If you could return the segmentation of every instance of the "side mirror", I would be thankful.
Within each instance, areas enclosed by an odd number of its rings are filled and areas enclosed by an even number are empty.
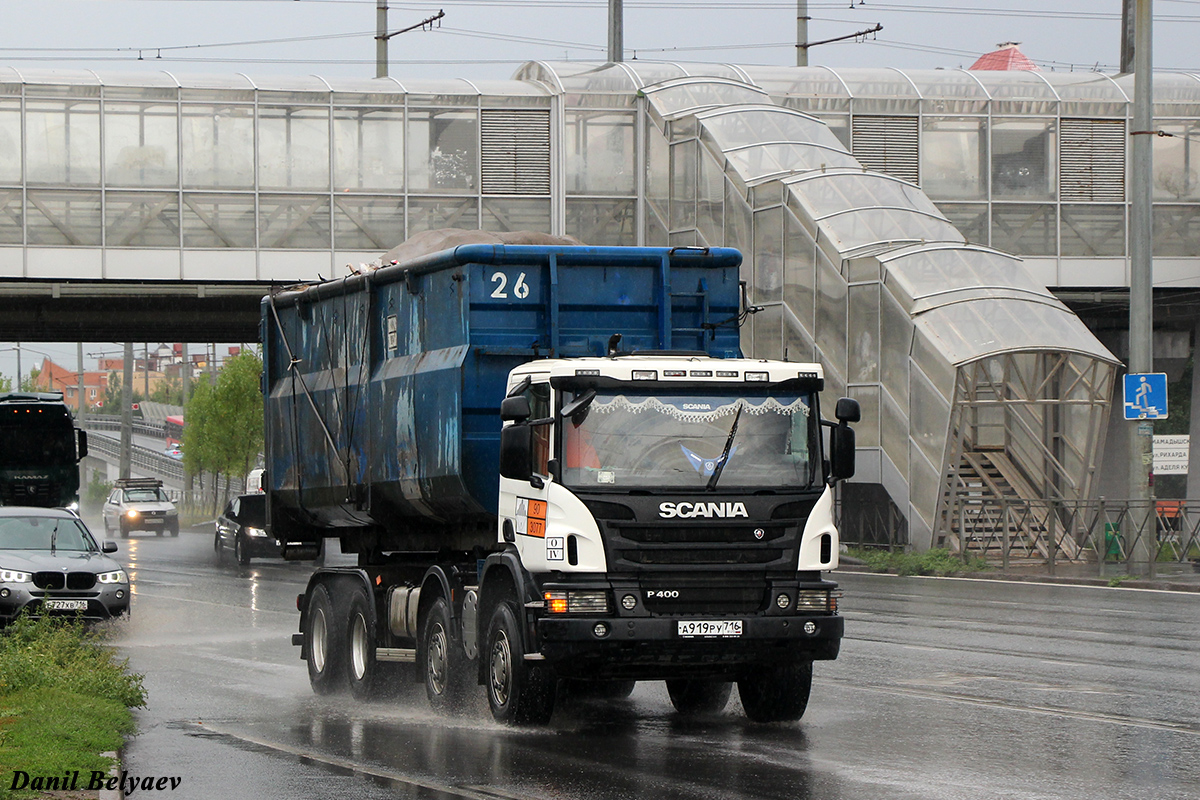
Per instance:
[[[844,397],[837,401],[835,408],[835,418],[841,422],[846,423],[858,423],[861,419],[861,413],[859,404],[855,399]]]
[[[533,444],[533,429],[527,424],[514,424],[502,428],[500,442],[500,474],[504,477],[516,480],[529,481],[533,476],[532,464]]]
[[[112,553],[117,552],[118,546],[116,542],[110,540],[106,540],[101,544],[101,549],[103,553]]]
[[[506,422],[522,422],[528,419],[532,413],[529,401],[526,396],[506,397],[501,404],[500,415],[502,420]]]
[[[77,452],[78,450],[77,460],[81,460],[88,455],[88,441],[87,432],[81,429],[77,429]]]
[[[855,469],[856,442],[854,430],[843,421],[839,425],[832,427],[830,431],[830,470],[831,478],[835,481],[848,479],[854,475]]]

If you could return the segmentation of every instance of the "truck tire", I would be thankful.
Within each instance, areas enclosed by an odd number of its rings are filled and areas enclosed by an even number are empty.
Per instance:
[[[350,596],[346,627],[347,636],[345,644],[346,648],[347,683],[354,698],[361,701],[369,700],[374,694],[379,671],[376,659],[376,647],[370,601],[365,589],[356,588]]]
[[[328,695],[340,688],[345,670],[345,633],[334,613],[334,605],[328,589],[324,584],[317,584],[310,593],[304,631],[310,684],[317,695]]]
[[[685,715],[693,715],[716,714],[723,710],[727,704],[732,690],[732,683],[718,680],[686,679],[666,680],[667,689],[672,704],[679,713]]]
[[[546,724],[553,714],[557,682],[552,668],[547,665],[527,662],[515,603],[509,599],[499,603],[494,610],[488,628],[486,656],[487,692],[489,707],[496,721],[515,725]]]
[[[439,597],[428,610],[421,632],[420,646],[422,675],[429,704],[436,711],[444,712],[453,710],[459,705],[462,698],[461,660],[457,652],[451,635],[452,623],[449,606],[445,598]]]
[[[766,669],[738,680],[739,695],[746,714],[751,721],[764,723],[799,720],[805,712],[811,690],[812,676],[812,662],[799,662]]]

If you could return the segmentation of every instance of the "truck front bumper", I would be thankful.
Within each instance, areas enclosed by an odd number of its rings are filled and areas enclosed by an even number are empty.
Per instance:
[[[641,679],[735,676],[756,667],[797,661],[830,660],[837,657],[844,628],[843,618],[837,614],[743,617],[741,636],[703,637],[683,637],[678,634],[677,618],[541,617],[534,621],[539,655],[552,663],[562,677]]]

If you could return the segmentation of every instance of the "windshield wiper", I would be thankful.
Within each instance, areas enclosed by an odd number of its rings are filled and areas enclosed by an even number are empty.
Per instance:
[[[723,452],[706,486],[706,491],[714,491],[717,483],[726,464],[729,457],[735,436],[737,431],[740,418],[744,405],[739,402]]]

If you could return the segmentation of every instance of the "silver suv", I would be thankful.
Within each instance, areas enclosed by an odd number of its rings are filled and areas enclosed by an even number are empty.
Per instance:
[[[155,532],[159,537],[168,532],[171,536],[177,536],[179,532],[178,511],[162,488],[162,480],[146,478],[117,479],[102,511],[102,519],[106,536],[110,536],[115,531],[119,531],[121,538],[128,538],[130,532],[137,530]]]

